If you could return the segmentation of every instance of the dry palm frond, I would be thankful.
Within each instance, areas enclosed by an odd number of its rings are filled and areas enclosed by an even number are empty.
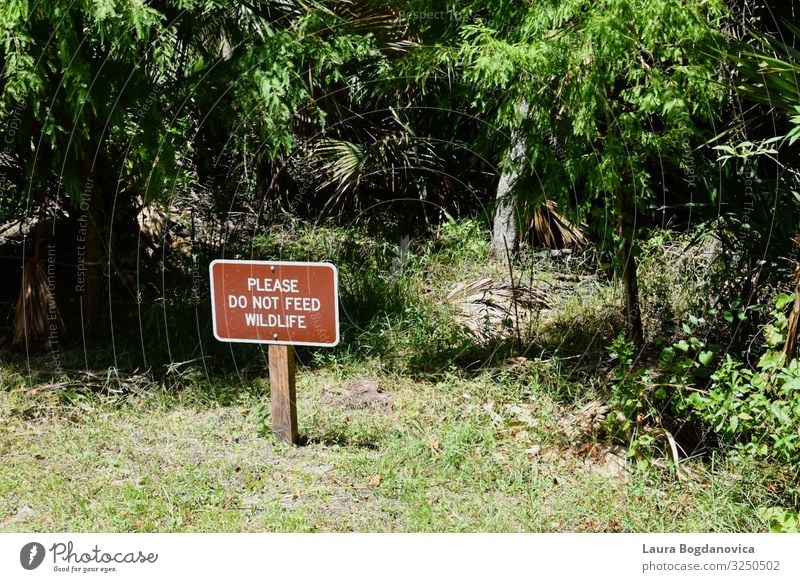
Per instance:
[[[38,215],[33,256],[23,269],[20,296],[17,303],[13,328],[13,343],[18,344],[48,337],[53,325],[63,328],[63,323],[50,288],[47,276],[39,259],[47,201],[44,191],[41,192],[38,204]]]
[[[367,33],[376,33],[382,31],[391,31],[397,27],[397,17],[388,9],[368,0],[354,0],[346,2],[339,1],[331,3],[332,8],[334,12],[348,20],[356,31]]]
[[[783,357],[785,364],[789,364],[797,352],[798,335],[800,332],[800,263],[796,263],[793,280],[795,297],[789,318],[788,323],[786,339],[783,351]],[[800,245],[800,235],[794,238],[794,242]]]
[[[538,289],[519,284],[515,285],[491,278],[483,278],[467,283],[460,283],[451,290],[446,300],[457,309],[457,321],[467,329],[474,338],[481,342],[486,342],[496,339],[504,339],[512,336],[514,322],[520,319],[528,319],[535,313],[542,309],[549,309],[552,305],[546,293]]]
[[[51,325],[64,326],[48,284],[47,276],[38,258],[34,257],[31,261],[26,264],[22,274],[21,292],[16,308],[13,330],[13,343],[17,344],[27,341],[48,337]]]
[[[534,209],[531,222],[529,226],[529,236],[534,245],[557,249],[571,248],[576,249],[585,246],[588,241],[579,227],[572,224],[562,215],[558,211],[557,205],[554,201],[546,200],[541,205]]]

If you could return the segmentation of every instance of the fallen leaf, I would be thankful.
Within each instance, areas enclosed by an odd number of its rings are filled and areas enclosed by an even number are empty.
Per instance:
[[[31,517],[35,516],[35,511],[27,505],[22,505],[24,506],[19,507],[13,515],[7,517],[3,520],[1,525],[4,526],[15,523],[20,522],[25,522]]]
[[[525,441],[529,440],[530,436],[528,432],[524,430],[519,430],[521,431],[512,431],[512,438],[516,441]]]
[[[539,456],[540,453],[542,449],[542,445],[533,445],[533,446],[529,448],[525,451],[528,455],[531,460],[532,460]]]
[[[503,425],[504,423],[503,417],[497,413],[494,409],[494,401],[483,404],[482,409],[489,415],[493,422],[497,425]]]

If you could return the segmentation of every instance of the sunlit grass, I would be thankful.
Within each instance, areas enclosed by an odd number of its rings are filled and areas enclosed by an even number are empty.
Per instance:
[[[244,391],[239,401],[224,406],[203,396],[203,386],[187,385],[183,392],[153,390],[124,399],[92,394],[65,404],[46,392],[35,393],[4,374],[0,402],[0,516],[3,531],[692,531],[755,531],[764,526],[753,508],[759,504],[759,489],[725,465],[713,469],[694,461],[692,481],[680,482],[664,470],[634,468],[621,475],[605,476],[596,463],[565,443],[557,422],[562,410],[537,381],[539,374],[488,371],[472,379],[451,374],[436,382],[415,382],[368,367],[347,372],[334,368],[300,373],[298,388],[300,428],[307,444],[296,448],[277,443],[265,429],[269,421],[266,385],[262,380]],[[352,379],[370,378],[390,394],[390,405],[348,408],[335,399]],[[242,388],[231,382],[217,390],[234,392]]]

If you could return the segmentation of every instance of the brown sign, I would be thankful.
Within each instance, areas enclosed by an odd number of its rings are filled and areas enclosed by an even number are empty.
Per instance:
[[[223,260],[214,260],[209,267],[211,286],[212,312],[214,335],[220,341],[233,342],[324,346],[335,346],[339,341],[338,292],[338,274],[334,265],[327,263],[311,263]]]

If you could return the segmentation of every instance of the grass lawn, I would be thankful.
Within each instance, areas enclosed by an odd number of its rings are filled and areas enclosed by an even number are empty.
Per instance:
[[[757,531],[766,527],[755,509],[767,499],[757,473],[699,460],[685,462],[690,478],[680,481],[669,468],[633,463],[591,438],[571,443],[561,421],[569,412],[548,396],[546,364],[531,362],[501,371],[487,371],[473,378],[444,375],[437,381],[414,381],[393,375],[376,364],[346,371],[334,365],[298,373],[298,414],[304,446],[290,447],[279,443],[263,429],[269,425],[268,383],[263,379],[250,382],[187,380],[182,388],[153,387],[121,396],[76,390],[60,393],[8,370],[0,373],[0,531],[223,532],[248,531],[373,531],[384,532],[457,531],[623,531],[628,532]]]

